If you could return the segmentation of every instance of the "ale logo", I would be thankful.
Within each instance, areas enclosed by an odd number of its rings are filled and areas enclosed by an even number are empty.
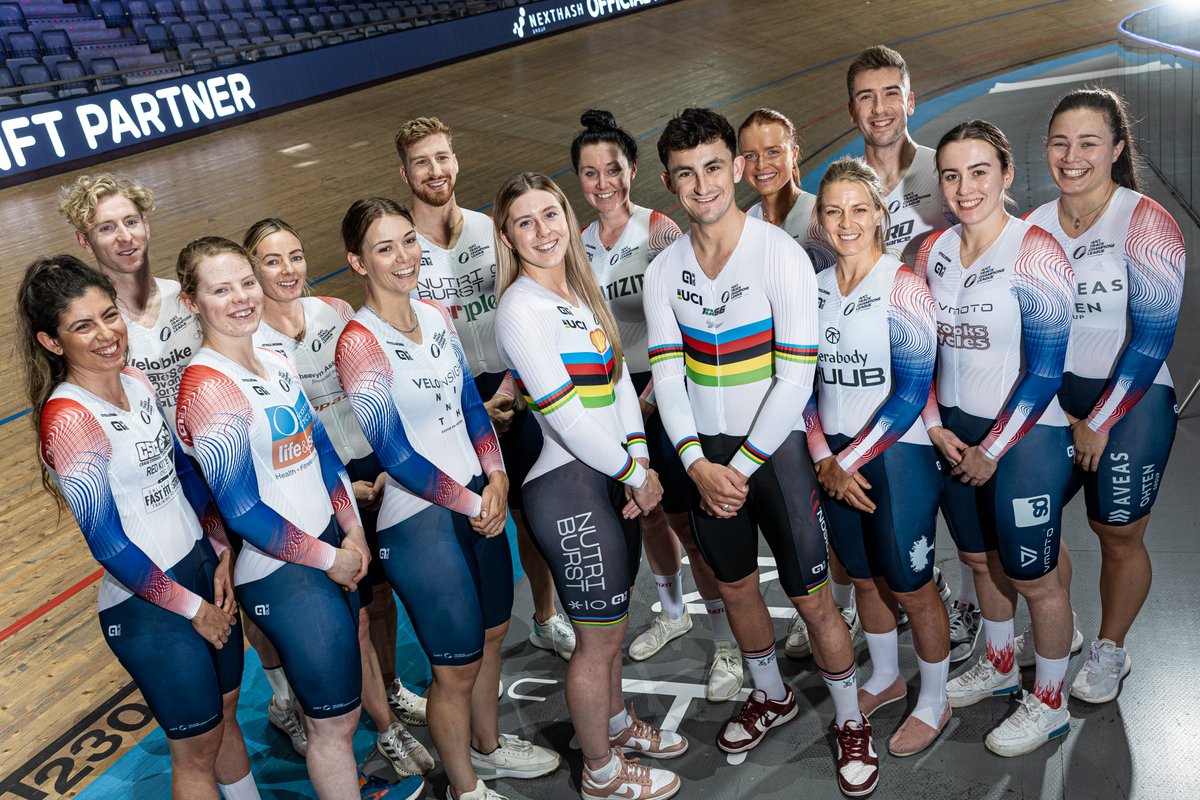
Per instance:
[[[265,412],[270,425],[272,438],[272,459],[274,468],[278,470],[291,466],[303,460],[313,451],[311,409],[305,404],[299,404],[295,407],[283,405],[270,407]]]

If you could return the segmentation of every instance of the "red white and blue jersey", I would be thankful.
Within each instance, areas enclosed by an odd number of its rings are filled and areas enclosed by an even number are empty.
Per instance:
[[[313,413],[294,367],[280,354],[261,348],[254,350],[265,372],[260,376],[207,347],[200,350],[184,373],[179,396],[176,424],[179,437],[198,462],[225,521],[246,542],[235,565],[235,584],[240,585],[268,576],[287,561],[327,571],[335,559],[334,547],[318,539],[335,514],[343,532],[361,524],[347,475],[319,418]]]
[[[931,442],[919,417],[929,400],[936,354],[934,301],[925,282],[894,257],[885,253],[849,295],[843,296],[838,285],[836,268],[818,274],[819,325],[821,332],[817,369],[818,385],[815,399],[806,410],[809,447],[814,462],[831,455],[824,433],[852,436],[852,440],[838,455],[838,464],[852,474],[897,441],[930,446]]]
[[[626,367],[615,382],[616,365],[613,350],[595,314],[587,305],[571,303],[522,275],[505,292],[498,306],[497,337],[499,348],[530,408],[535,410],[545,439],[540,455],[525,479],[525,484],[575,459],[611,478],[640,489],[647,478],[647,472],[635,459],[649,457],[639,403]]]
[[[379,515],[379,529],[387,528],[435,504],[474,518],[480,513],[482,497],[465,487],[473,477],[504,469],[497,438],[473,381],[466,359],[447,310],[434,302],[421,301],[411,304],[420,324],[422,342],[415,343],[365,305],[343,331],[337,345],[336,360],[338,374],[367,438],[389,476]]]
[[[452,249],[441,248],[417,232],[422,255],[417,287],[412,294],[413,298],[436,301],[447,309],[460,338],[472,375],[504,372],[506,368],[498,354],[495,335],[496,281],[496,262],[492,219],[488,215],[462,208],[463,224],[459,239]]]
[[[802,190],[784,221],[782,229],[804,248],[810,259],[815,271],[820,272],[834,265],[836,258],[835,253],[824,239],[816,206],[817,197]],[[747,216],[763,220],[762,201],[749,207],[746,211]]]
[[[804,428],[802,412],[813,387],[817,352],[816,276],[806,253],[786,232],[761,220],[746,217],[739,242],[718,275],[710,280],[698,265],[689,232],[659,255],[647,272],[645,300],[651,363],[659,412],[686,469],[703,455],[697,434],[746,437],[730,465],[748,478],[794,430]]]
[[[905,174],[884,200],[891,221],[885,233],[885,249],[895,252],[905,264],[914,264],[919,247],[928,233],[958,222],[946,206],[940,185],[936,162],[936,151],[917,144],[914,158]]]
[[[1055,394],[1061,384],[1074,298],[1074,274],[1061,248],[1046,231],[1020,219],[1010,218],[998,238],[965,269],[960,262],[960,225],[929,236],[919,251],[914,271],[927,281],[936,306],[938,351],[936,381],[937,402],[976,417],[996,420],[979,447],[992,459],[998,459],[1034,425],[1066,426],[1067,421]]]
[[[328,297],[303,297],[299,299],[305,317],[305,332],[300,341],[279,332],[263,321],[254,335],[254,345],[275,351],[287,357],[299,375],[305,395],[321,420],[343,465],[371,454],[371,447],[361,429],[337,375],[334,356],[339,336],[354,314],[350,305],[341,299]]]
[[[593,222],[582,232],[582,240],[593,272],[619,328],[626,364],[634,374],[650,371],[647,349],[647,332],[642,297],[645,270],[658,253],[682,235],[678,225],[666,215],[635,205],[623,232],[612,248],[606,248],[600,238],[599,222]]]
[[[202,598],[172,580],[166,573],[196,547],[201,536],[207,532],[217,554],[228,547],[222,524],[207,489],[176,442],[156,401],[156,391],[144,374],[129,366],[120,375],[129,410],[114,405],[73,383],[60,383],[43,408],[40,432],[40,456],[77,520],[93,556],[106,569],[98,597],[99,610],[110,608],[135,595],[191,620],[199,610]]]
[[[1104,212],[1086,233],[1073,239],[1061,228],[1057,201],[1043,205],[1028,215],[1027,220],[1050,232],[1068,255],[1076,276],[1076,296],[1065,372],[1084,378],[1109,381],[1086,421],[1091,429],[1106,433],[1154,384],[1173,385],[1165,361],[1174,340],[1182,296],[1186,256],[1181,231],[1171,215],[1154,200],[1120,186]]]
[[[130,355],[129,364],[143,372],[155,388],[156,400],[170,423],[174,422],[176,400],[183,372],[193,355],[200,350],[203,337],[199,321],[183,304],[180,298],[180,285],[177,281],[155,278],[160,300],[158,316],[154,324],[148,328],[122,314],[127,326]]]

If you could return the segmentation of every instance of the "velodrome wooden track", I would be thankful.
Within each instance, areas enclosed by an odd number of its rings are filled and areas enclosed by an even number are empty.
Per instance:
[[[845,110],[845,64],[862,46],[890,42],[907,55],[919,100],[1001,70],[1113,41],[1118,20],[1145,4],[1123,0],[922,0],[916,3],[879,0],[685,0],[378,86],[107,164],[107,168],[135,175],[153,187],[159,204],[151,218],[155,272],[173,276],[174,256],[186,241],[201,234],[220,234],[239,239],[250,222],[265,216],[282,216],[306,237],[312,279],[333,273],[345,264],[337,231],[343,211],[353,199],[366,194],[401,195],[391,137],[398,123],[414,115],[438,114],[454,128],[460,164],[459,201],[466,207],[482,207],[509,173],[524,169],[557,173],[570,166],[567,147],[584,107],[608,108],[643,143],[642,175],[633,188],[638,203],[679,213],[659,182],[654,134],[674,112],[688,105],[716,105],[736,123],[763,104],[782,110],[803,126],[806,160],[819,159],[850,136]],[[28,416],[0,425],[0,779],[67,733],[129,683],[102,641],[95,615],[95,566],[70,515],[60,518],[39,486]],[[73,173],[0,191],[0,336],[13,340],[12,298],[24,265],[35,255],[78,250],[69,227],[55,212],[57,190]],[[103,715],[89,726],[115,735],[111,745],[96,737],[75,749],[75,793],[134,743],[130,719]],[[3,350],[0,420],[26,409],[16,352]],[[358,290],[345,272],[321,284],[319,291],[359,302]],[[561,178],[568,195],[579,197],[572,174]]]

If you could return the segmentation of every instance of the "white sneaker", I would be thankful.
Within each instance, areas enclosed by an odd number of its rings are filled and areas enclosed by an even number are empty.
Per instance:
[[[427,705],[427,699],[404,687],[400,679],[396,678],[388,689],[387,696],[389,705],[396,714],[398,719],[405,724],[422,726],[426,725]]]
[[[455,796],[449,785],[446,790],[446,800],[509,800],[506,796],[500,794],[491,789],[481,780],[477,780],[476,786],[472,791],[459,795]]]
[[[1089,703],[1099,704],[1108,702],[1116,698],[1120,691],[1122,680],[1131,672],[1131,658],[1125,649],[1117,647],[1110,639],[1100,639],[1092,642],[1088,659],[1073,681],[1070,691],[1071,696]]]
[[[543,622],[538,622],[535,616],[533,620],[533,629],[529,637],[531,644],[540,649],[553,651],[564,660],[569,661],[573,654],[576,644],[575,633],[571,624],[562,614],[558,613]]]
[[[272,697],[269,704],[268,716],[270,723],[289,738],[294,751],[302,757],[306,756],[308,743],[307,736],[303,723],[298,703],[293,702],[291,706],[286,708],[277,704],[276,699]]]
[[[718,641],[712,662],[707,673],[706,699],[711,702],[722,702],[735,699],[742,689],[744,680],[744,670],[742,658],[739,649],[734,645],[725,641]]]
[[[798,612],[793,612],[793,616],[789,624],[788,633],[784,650],[786,656],[797,660],[805,658],[811,655],[811,646],[806,625]]]
[[[1015,663],[1021,667],[1029,667],[1035,665],[1035,644],[1032,623],[1025,628],[1024,632],[1016,637],[1014,641]],[[1074,628],[1069,654],[1079,653],[1083,647],[1083,635],[1079,629]]]
[[[953,603],[948,614],[949,619],[950,643],[949,659],[951,663],[957,663],[969,658],[974,651],[981,631],[981,611],[972,604]]]
[[[426,774],[435,766],[433,758],[421,743],[411,736],[400,722],[391,723],[387,731],[379,733],[376,743],[376,750],[386,758],[396,772],[402,777]]]
[[[554,771],[559,767],[561,760],[558,754],[511,735],[501,734],[498,747],[490,753],[484,754],[477,751],[472,747],[470,753],[472,765],[478,777],[483,780],[491,780],[504,777],[524,779],[542,776]]]
[[[986,747],[997,755],[1008,757],[1018,756],[1032,752],[1047,742],[1069,733],[1070,716],[1065,702],[1056,709],[1052,709],[1031,693],[1023,692],[1017,710],[988,734],[985,740]]]
[[[616,755],[619,760],[615,777],[606,783],[600,783],[594,778],[586,767],[582,770],[581,795],[582,800],[666,800],[676,795],[680,788],[680,781],[677,775],[666,770],[643,765],[635,760],[625,760],[617,751]]]
[[[988,698],[1016,694],[1020,689],[1020,669],[1016,666],[1007,674],[999,671],[985,655],[979,657],[977,664],[947,682],[947,696],[951,708],[959,708],[969,706]]]
[[[693,625],[690,615],[685,608],[681,617],[674,620],[670,619],[666,611],[662,611],[654,618],[653,622],[632,641],[628,651],[630,658],[635,661],[643,661],[657,654],[668,642],[683,636],[691,630]]]

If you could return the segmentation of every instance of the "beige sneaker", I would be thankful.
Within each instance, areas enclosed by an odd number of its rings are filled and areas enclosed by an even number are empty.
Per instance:
[[[632,722],[627,728],[615,737],[610,737],[610,745],[625,754],[660,759],[672,759],[681,755],[688,750],[688,740],[677,733],[658,729],[641,720],[630,710]]]
[[[585,767],[582,774],[581,793],[582,800],[664,800],[675,796],[680,790],[680,781],[677,775],[666,770],[645,766],[634,760],[625,760],[618,750],[613,752],[619,761],[617,768],[617,775],[608,783],[600,784],[595,781]]]

